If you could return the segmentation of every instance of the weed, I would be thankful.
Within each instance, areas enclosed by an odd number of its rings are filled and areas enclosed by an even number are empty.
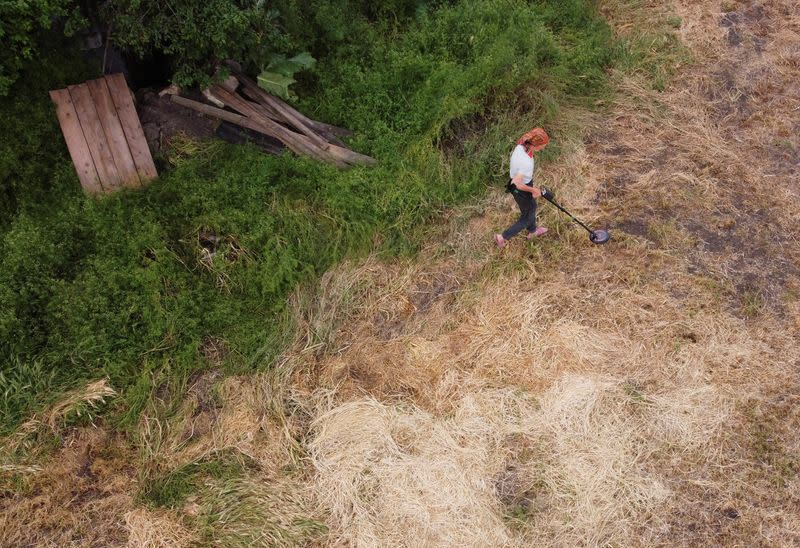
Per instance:
[[[229,479],[241,477],[246,469],[246,465],[238,455],[234,455],[229,452],[224,452],[209,459],[187,464],[160,476],[146,479],[142,482],[143,487],[140,496],[142,501],[158,507],[174,508],[182,504],[189,495],[198,491],[206,479],[220,480],[224,481]]]
[[[643,389],[640,383],[632,380],[626,380],[621,385],[623,390],[631,399],[635,403],[652,404],[653,402],[645,396]]]
[[[300,496],[296,487],[284,481],[266,483],[240,478],[228,478],[210,482],[199,496],[200,510],[195,522],[204,544],[255,546],[291,546],[304,545],[320,540],[327,531],[325,524],[314,516],[307,502]]]
[[[760,402],[747,401],[743,404],[744,414],[747,420],[751,437],[751,449],[756,460],[760,465],[768,468],[769,472],[767,476],[772,484],[777,488],[783,488],[800,474],[800,459],[790,451],[786,450],[782,440],[786,428],[780,422],[786,419],[784,410],[779,408],[771,409],[772,412],[766,412],[760,408]]]
[[[721,6],[721,10],[723,13],[727,13],[735,11],[738,9],[737,0],[723,0]]]
[[[756,289],[748,288],[743,291],[740,296],[740,308],[743,315],[748,318],[755,318],[762,312],[764,305],[764,301],[761,292]]]

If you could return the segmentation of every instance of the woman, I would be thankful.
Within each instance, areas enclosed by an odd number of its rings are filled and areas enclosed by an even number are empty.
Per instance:
[[[549,141],[549,137],[543,128],[535,128],[525,134],[517,141],[517,145],[511,154],[509,174],[511,179],[508,186],[520,210],[520,219],[501,234],[495,234],[494,238],[497,245],[502,248],[507,244],[508,240],[524,229],[528,230],[527,239],[545,234],[548,228],[536,226],[536,203],[535,199],[541,197],[541,190],[532,184],[534,165],[533,153],[544,149]]]

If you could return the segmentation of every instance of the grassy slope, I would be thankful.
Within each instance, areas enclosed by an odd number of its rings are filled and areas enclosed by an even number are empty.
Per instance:
[[[126,397],[117,416],[131,424],[155,388],[166,383],[179,387],[191,372],[208,364],[201,358],[210,343],[223,347],[228,369],[269,365],[290,329],[283,314],[285,298],[298,283],[313,280],[342,258],[376,248],[388,253],[410,252],[425,238],[423,227],[445,207],[482,193],[500,169],[509,138],[533,123],[549,123],[563,102],[595,95],[603,89],[604,69],[611,59],[610,31],[580,2],[527,4],[498,0],[491,2],[461,2],[426,12],[402,23],[370,23],[358,16],[339,21],[347,32],[332,53],[320,59],[315,95],[304,104],[315,116],[355,129],[354,146],[380,159],[379,168],[342,171],[291,156],[267,157],[250,148],[206,144],[144,191],[94,200],[81,197],[63,150],[58,150],[58,133],[44,91],[67,78],[59,74],[6,100],[7,124],[17,124],[26,96],[35,106],[38,133],[6,128],[24,136],[34,156],[9,141],[3,184],[13,187],[18,202],[3,227],[0,271],[0,336],[2,427],[5,431],[61,390],[105,375]],[[459,120],[474,120],[481,133],[466,140],[464,154],[446,155],[438,146],[443,139],[462,140],[449,129]],[[519,103],[541,105],[523,119],[514,119],[508,112]],[[212,260],[201,247],[208,237],[220,239]]]

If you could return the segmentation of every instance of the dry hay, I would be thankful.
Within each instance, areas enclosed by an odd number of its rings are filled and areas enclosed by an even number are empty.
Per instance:
[[[93,414],[95,409],[116,393],[104,378],[69,392],[56,402],[26,421],[0,444],[0,454],[5,462],[0,465],[0,546],[39,545],[57,546],[70,545],[80,546],[118,544],[125,534],[118,516],[131,506],[132,473],[126,461],[132,456],[122,441],[101,428],[75,428],[66,426],[69,419]],[[63,446],[51,455],[42,455],[43,440],[58,438]]]
[[[673,509],[685,505],[684,493],[671,487],[673,477],[686,476],[685,468],[704,476],[707,496],[729,498],[731,489],[717,473],[727,467],[745,467],[746,454],[721,451],[719,429],[741,421],[732,409],[749,399],[798,381],[792,367],[799,357],[789,338],[771,319],[758,329],[721,309],[714,296],[668,259],[660,260],[634,246],[611,260],[567,272],[540,272],[535,289],[507,290],[526,285],[517,277],[492,278],[480,286],[474,281],[446,305],[406,319],[390,339],[373,321],[342,322],[351,343],[343,350],[304,362],[336,402],[317,415],[308,447],[318,473],[316,492],[324,509],[331,513],[332,540],[362,545],[409,544],[421,537],[430,545],[485,545],[534,542],[595,543],[674,538]],[[503,500],[518,500],[527,516],[511,527]],[[365,302],[402,303],[397,284],[386,295],[364,295]],[[508,476],[501,484],[522,485],[508,496],[491,489],[492,478]],[[527,454],[527,461],[508,464],[503,452]],[[538,405],[520,394],[537,394],[547,388]],[[533,484],[546,493],[520,497]],[[517,387],[492,392],[487,386]],[[380,399],[363,399],[365,391]],[[668,271],[670,283],[659,280]],[[699,481],[689,472],[688,483]],[[515,449],[514,436],[523,436]],[[737,443],[743,441],[724,429]],[[418,273],[420,265],[406,267]]]
[[[144,483],[217,460],[234,460],[240,465],[237,471],[221,477],[203,477],[198,489],[178,511],[177,515],[191,518],[196,533],[199,526],[204,535],[198,542],[226,545],[269,546],[295,546],[313,540],[325,531],[311,503],[312,497],[303,487],[296,434],[290,431],[291,410],[286,405],[288,397],[274,372],[223,378],[213,370],[193,379],[178,413],[169,418],[159,418],[156,410],[143,414],[139,429],[144,465],[142,475]]]
[[[138,429],[138,444],[149,467],[161,472],[176,469],[188,464],[213,459],[216,455],[229,451],[248,459],[264,470],[276,472],[294,460],[293,447],[282,423],[283,415],[279,413],[283,393],[275,388],[273,375],[269,373],[221,378],[218,372],[212,371],[195,379],[189,386],[180,410],[172,416],[161,417],[158,408],[143,412]]]
[[[211,538],[224,543],[267,546],[292,546],[320,535],[322,527],[315,519],[309,497],[291,469],[297,465],[297,446],[282,420],[288,414],[274,386],[275,380],[270,373],[222,379],[215,370],[192,379],[178,414],[166,415],[158,407],[158,398],[142,416],[134,445],[104,428],[63,429],[60,424],[65,415],[79,411],[114,392],[104,383],[92,383],[84,390],[76,391],[24,424],[5,447],[16,452],[18,462],[10,460],[2,465],[4,495],[0,501],[0,546],[28,545],[121,545],[127,541],[130,546],[186,546],[200,541],[197,526],[207,520],[216,524]],[[192,502],[172,510],[151,510],[135,506],[136,494],[177,470],[203,462],[232,457],[246,463],[243,476],[205,482]],[[44,427],[57,429],[63,446],[47,457],[24,453],[23,441],[28,441]]]
[[[709,381],[746,384],[762,374],[764,362],[774,364],[778,371],[792,361],[775,350],[790,343],[768,322],[756,329],[721,309],[714,292],[698,284],[698,279],[680,272],[680,262],[655,256],[645,248],[632,247],[602,257],[596,249],[585,249],[575,260],[585,266],[561,265],[563,272],[543,271],[530,275],[519,273],[478,281],[453,268],[448,274],[459,281],[459,290],[426,310],[403,314],[402,303],[408,302],[411,284],[377,288],[352,306],[357,310],[371,309],[372,313],[345,317],[331,336],[348,342],[334,352],[309,355],[297,346],[289,361],[300,364],[311,380],[305,378],[305,385],[334,387],[343,395],[357,396],[365,391],[380,397],[406,397],[432,411],[446,411],[448,403],[439,390],[448,371],[462,371],[490,382],[536,390],[551,384],[566,372],[599,372],[615,377],[625,377],[635,372],[637,379],[676,382]],[[444,267],[431,261],[426,272],[421,266],[386,266],[393,276],[373,266],[374,279],[413,279],[414,275],[430,276]],[[382,314],[390,315],[391,333],[375,317]],[[535,269],[535,261],[525,260],[522,267]],[[358,270],[368,286],[371,282],[364,270]]]
[[[657,473],[646,470],[645,462],[653,451],[678,451],[709,444],[729,411],[728,400],[707,384],[656,395],[633,393],[625,383],[606,378],[565,376],[537,398],[519,390],[482,388],[465,394],[450,415],[437,416],[412,405],[389,405],[370,398],[344,402],[322,411],[313,424],[309,449],[317,474],[315,489],[322,503],[331,513],[332,541],[361,546],[490,546],[550,543],[592,545],[627,541],[632,524],[648,516],[669,497],[669,490]],[[717,406],[697,406],[698,395]]]
[[[772,470],[760,472],[755,482],[745,409],[800,384],[794,367],[800,352],[778,318],[764,314],[757,325],[731,314],[704,277],[685,273],[686,261],[624,237],[614,247],[596,248],[567,241],[569,262],[556,258],[543,270],[538,256],[523,248],[505,254],[515,268],[489,261],[478,270],[429,257],[415,263],[351,265],[331,273],[325,288],[347,286],[334,278],[359,279],[362,290],[349,296],[349,314],[327,314],[322,307],[305,316],[306,326],[316,317],[333,320],[323,328],[333,345],[320,344],[311,352],[299,344],[287,354],[286,364],[298,367],[302,400],[311,398],[309,388],[322,385],[330,403],[317,413],[308,445],[318,476],[313,489],[330,518],[331,541],[364,545],[425,544],[430,545],[544,543],[582,544],[679,541],[698,542],[708,538],[709,530],[723,530],[733,539],[748,537],[759,522],[773,528],[772,540],[794,539],[790,517],[797,498],[781,499],[767,483]],[[408,308],[417,280],[431,280],[445,270],[457,289],[423,309]],[[779,454],[792,455],[794,418],[781,433]],[[740,518],[743,495],[765,506]],[[727,482],[733,469],[738,481]]]
[[[142,508],[137,508],[126,513],[123,517],[129,535],[127,544],[131,548],[176,548],[188,546],[193,543],[193,535],[178,521],[177,517],[170,512],[162,510],[154,511]]]

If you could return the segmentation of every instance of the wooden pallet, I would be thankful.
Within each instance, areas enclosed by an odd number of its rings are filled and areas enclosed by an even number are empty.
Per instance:
[[[50,91],[51,98],[55,104],[58,118],[66,143],[84,191],[91,193],[111,192],[123,187],[138,187],[158,176],[155,166],[133,103],[133,98],[122,74],[118,73],[63,89]]]

